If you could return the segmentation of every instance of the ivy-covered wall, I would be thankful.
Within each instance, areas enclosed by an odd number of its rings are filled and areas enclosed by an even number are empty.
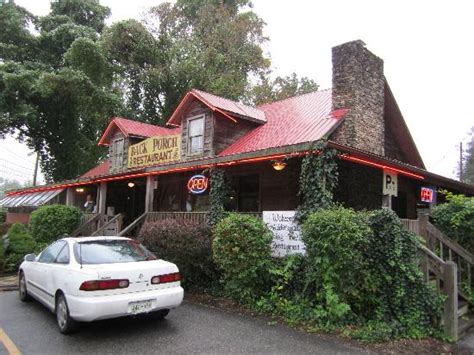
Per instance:
[[[335,200],[341,203],[346,207],[350,207],[359,210],[366,209],[368,210],[381,208],[382,204],[382,183],[383,175],[382,170],[354,164],[343,161],[339,161],[339,182],[334,192]]]

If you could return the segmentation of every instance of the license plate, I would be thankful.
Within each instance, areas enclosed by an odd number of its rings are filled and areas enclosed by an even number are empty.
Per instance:
[[[134,302],[129,303],[128,308],[128,313],[133,314],[137,314],[150,312],[152,309],[152,300],[148,300],[144,301]]]

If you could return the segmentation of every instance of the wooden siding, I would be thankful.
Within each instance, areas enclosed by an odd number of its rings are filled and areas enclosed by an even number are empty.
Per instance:
[[[112,136],[109,147],[109,173],[114,173],[121,172],[127,169],[128,155],[128,148],[130,144],[129,138],[123,136],[119,131]],[[114,148],[114,141],[123,137],[123,146],[122,157],[123,157],[121,166],[114,166],[114,161],[117,153]]]
[[[237,122],[233,122],[227,118],[217,114],[214,117],[214,151],[217,156],[220,153],[225,149],[235,142],[240,138],[258,126],[258,124],[241,119],[237,119]]]

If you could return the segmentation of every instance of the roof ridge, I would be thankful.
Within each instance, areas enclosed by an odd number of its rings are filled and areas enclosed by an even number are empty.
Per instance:
[[[202,93],[213,96],[217,98],[223,99],[231,102],[235,104],[240,105],[251,108],[252,109],[259,110],[256,106],[252,106],[244,103],[221,96],[205,91],[193,88],[191,91],[195,91],[199,93]]]
[[[329,91],[332,91],[332,88],[327,88],[325,89],[319,90],[315,90],[310,92],[297,95],[289,97],[284,99],[278,100],[263,104],[257,106],[256,108],[260,108],[259,107],[272,105],[276,103],[279,103],[293,99],[309,95],[317,93],[321,93]]]

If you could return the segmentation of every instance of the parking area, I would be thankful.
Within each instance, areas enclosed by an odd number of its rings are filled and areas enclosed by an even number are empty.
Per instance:
[[[321,353],[327,354],[358,353],[360,350],[314,334],[309,334],[280,325],[270,324],[264,319],[245,316],[186,302],[180,307],[172,311],[164,322],[141,318],[126,318],[96,322],[84,325],[78,333],[68,336],[61,335],[58,331],[54,315],[36,302],[23,303],[18,300],[17,292],[0,292],[0,328],[22,354],[74,354],[78,353],[113,354],[200,353],[227,354],[232,353],[290,353],[294,354]],[[7,349],[4,341],[5,337],[0,337],[0,354],[12,353],[12,348]]]

